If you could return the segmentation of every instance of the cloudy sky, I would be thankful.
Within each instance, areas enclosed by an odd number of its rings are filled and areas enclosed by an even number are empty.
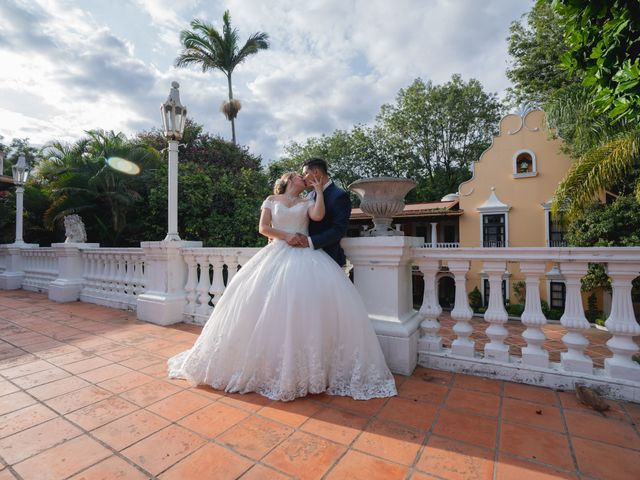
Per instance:
[[[207,131],[230,139],[230,125],[218,110],[228,91],[224,74],[172,67],[180,48],[179,33],[194,18],[205,19],[220,28],[224,9],[229,9],[243,41],[253,32],[262,31],[269,33],[272,47],[252,57],[233,72],[234,94],[244,104],[236,125],[238,141],[268,161],[278,157],[286,143],[373,121],[380,105],[393,101],[398,90],[409,85],[416,77],[444,84],[454,72],[480,80],[487,90],[501,94],[510,85],[504,74],[508,60],[506,39],[510,23],[532,8],[533,0],[121,0],[0,0],[0,133],[5,143],[18,136],[40,145],[54,138],[73,142],[86,130],[99,128],[130,133],[160,125],[159,105],[167,96],[172,79],[180,82],[182,100],[194,120],[205,125]]]

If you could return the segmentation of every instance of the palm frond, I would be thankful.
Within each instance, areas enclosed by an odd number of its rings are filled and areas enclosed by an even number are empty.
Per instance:
[[[566,208],[566,213],[569,218],[575,218],[587,209],[602,190],[609,188],[620,182],[628,175],[632,168],[640,159],[640,130],[630,130],[615,137],[611,140],[587,151],[578,158],[558,187],[552,207],[554,213],[558,213],[562,206]]]

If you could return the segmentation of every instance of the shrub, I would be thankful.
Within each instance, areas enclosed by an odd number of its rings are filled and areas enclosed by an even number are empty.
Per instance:
[[[510,305],[507,309],[508,314],[512,316],[520,317],[521,316],[523,312],[525,307],[524,304],[520,303],[518,304],[514,304]]]
[[[482,297],[481,293],[478,288],[479,287],[475,287],[471,292],[469,292],[468,296],[470,307],[475,311],[480,308],[482,307]]]
[[[524,281],[513,282],[513,289],[514,295],[519,304],[523,304],[525,303],[526,295],[526,285]]]
[[[547,317],[549,320],[559,320],[563,314],[564,313],[562,310],[556,309],[550,309],[548,314]]]
[[[550,309],[549,305],[545,300],[541,300],[541,309],[546,318],[549,319]]]

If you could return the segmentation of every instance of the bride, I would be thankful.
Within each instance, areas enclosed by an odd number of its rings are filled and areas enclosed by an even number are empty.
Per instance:
[[[349,396],[359,400],[396,395],[394,379],[387,366],[380,346],[359,294],[342,269],[322,250],[292,247],[297,233],[308,234],[309,219],[317,221],[324,217],[323,187],[318,179],[309,180],[316,193],[315,201],[301,198],[306,183],[300,174],[288,172],[277,181],[274,193],[263,202],[259,231],[270,239],[270,243],[251,258],[231,280],[199,337],[192,348],[169,359],[169,376],[176,378],[184,378],[194,384],[204,384],[230,392],[255,392],[275,400],[289,401],[306,395],[324,392],[331,395]]]

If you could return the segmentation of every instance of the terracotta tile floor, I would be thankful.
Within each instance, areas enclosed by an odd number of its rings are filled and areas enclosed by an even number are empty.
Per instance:
[[[80,303],[56,304],[42,295],[22,291],[0,292],[0,479],[225,479],[275,479],[298,478],[355,479],[535,479],[568,478],[636,479],[640,470],[640,405],[609,400],[612,410],[604,417],[578,404],[573,393],[559,391],[418,368],[411,377],[397,376],[398,397],[361,402],[341,397],[317,395],[287,403],[274,402],[254,394],[244,395],[230,394],[165,378],[166,357],[191,345],[201,329],[191,326],[161,327],[137,322],[133,313]],[[601,345],[609,335],[594,331],[591,339]],[[553,324],[547,333],[556,337],[563,333]],[[443,333],[451,327],[444,318]]]

